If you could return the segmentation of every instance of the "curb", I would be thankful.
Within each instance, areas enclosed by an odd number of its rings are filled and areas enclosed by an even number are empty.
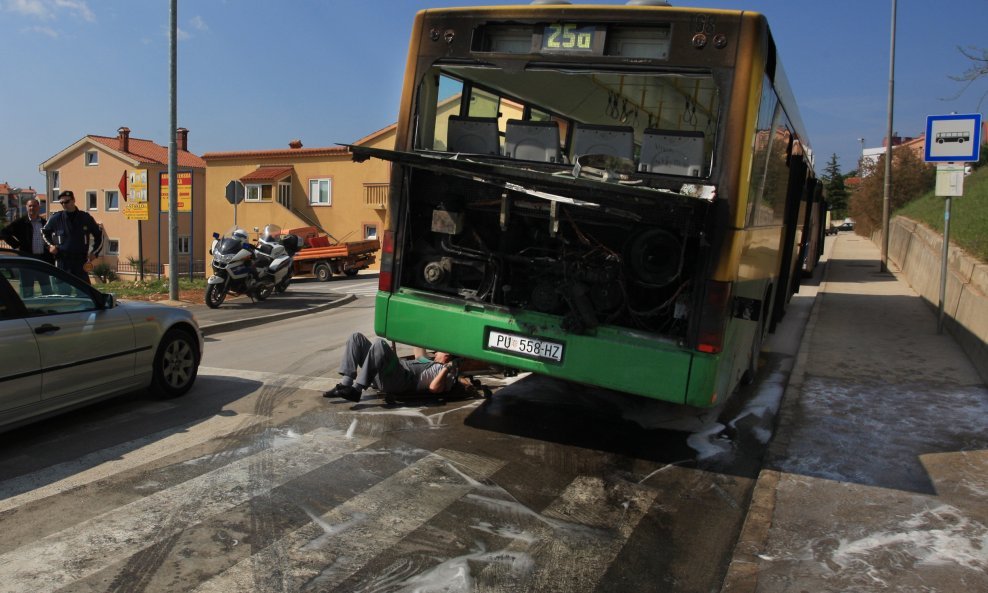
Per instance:
[[[765,453],[763,465],[756,480],[747,513],[719,593],[756,593],[759,567],[759,556],[766,548],[775,508],[777,486],[782,474],[778,471],[765,468],[784,455],[790,442],[797,408],[805,378],[809,344],[816,327],[822,302],[825,297],[830,268],[827,253],[827,264],[824,269],[817,295],[813,303],[784,393],[776,421],[776,429]]]
[[[297,310],[286,311],[253,317],[248,317],[227,321],[200,325],[200,329],[203,336],[230,331],[252,326],[295,317],[337,307],[355,301],[357,297],[351,293],[341,298],[322,304]]]

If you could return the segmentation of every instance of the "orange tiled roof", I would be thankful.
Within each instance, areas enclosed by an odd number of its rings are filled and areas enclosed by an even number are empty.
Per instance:
[[[130,137],[128,142],[129,150],[124,153],[142,162],[166,165],[168,164],[168,148],[157,144],[149,140]],[[179,150],[177,152],[178,166],[190,168],[205,168],[206,164],[204,160],[191,152]],[[109,137],[90,135],[86,137],[121,153],[121,143],[118,137]]]
[[[249,183],[265,181],[278,181],[290,175],[294,170],[292,166],[272,166],[268,167],[260,167],[254,171],[242,177],[241,176],[240,182]]]

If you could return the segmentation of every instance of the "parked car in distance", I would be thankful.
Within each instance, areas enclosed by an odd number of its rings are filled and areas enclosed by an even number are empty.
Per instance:
[[[0,421],[0,431],[100,400],[145,388],[160,397],[177,397],[189,391],[195,382],[203,348],[203,336],[194,317],[188,310],[151,303],[137,302],[123,303],[47,263],[1,250],[0,255]]]
[[[829,225],[825,231],[825,235],[836,235],[838,232],[838,225],[831,225],[833,224]]]
[[[852,222],[844,222],[837,227],[838,231],[853,231],[854,229],[854,223]]]

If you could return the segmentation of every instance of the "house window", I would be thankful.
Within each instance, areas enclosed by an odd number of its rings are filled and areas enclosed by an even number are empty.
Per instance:
[[[86,166],[97,166],[99,163],[99,155],[98,151],[94,150],[90,150],[85,152],[85,162]]]
[[[96,191],[86,191],[86,210],[98,210],[98,200]]]
[[[278,202],[285,208],[291,209],[291,183],[285,182],[280,182],[278,185]]]
[[[105,206],[106,211],[114,211],[119,210],[119,192],[115,190],[105,190],[104,192]]]
[[[57,202],[57,197],[60,192],[60,176],[59,171],[49,171],[49,181],[48,186],[49,188],[50,202]]]
[[[332,179],[312,179],[309,183],[309,201],[310,205],[332,205]]]
[[[182,255],[188,255],[190,252],[191,237],[187,236],[178,236],[177,239],[177,254]]]
[[[245,187],[245,200],[250,201],[259,202],[264,200],[267,193],[267,199],[270,199],[270,186],[263,186],[259,184],[247,184]],[[265,192],[266,187],[269,191]]]
[[[375,240],[378,238],[377,231],[377,224],[363,224],[364,232],[364,240]]]
[[[118,256],[120,252],[119,246],[120,242],[119,239],[111,239],[113,238],[107,240],[106,244],[107,246],[106,251],[106,255]]]

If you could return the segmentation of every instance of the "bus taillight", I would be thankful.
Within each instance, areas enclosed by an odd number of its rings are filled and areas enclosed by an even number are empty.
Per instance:
[[[378,289],[381,291],[392,292],[392,278],[394,251],[394,232],[390,230],[383,232],[382,253],[379,275],[379,285]]]
[[[706,282],[704,299],[702,305],[696,350],[706,353],[718,353],[722,351],[726,323],[730,314],[729,307],[731,295],[732,283],[712,280]]]

